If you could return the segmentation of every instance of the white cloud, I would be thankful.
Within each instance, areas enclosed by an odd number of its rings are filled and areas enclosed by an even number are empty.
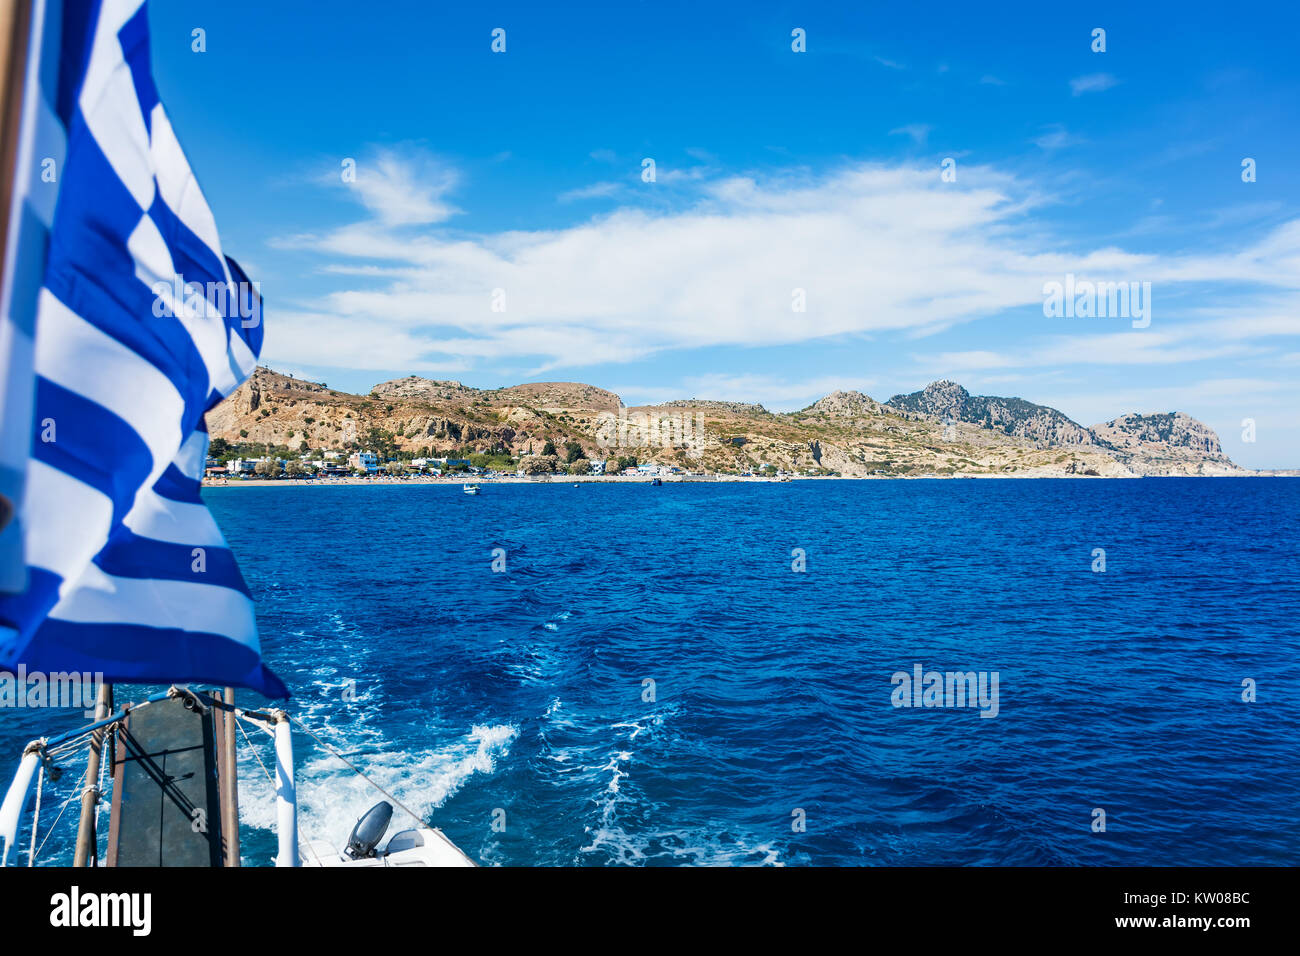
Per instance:
[[[917,145],[924,145],[932,128],[929,124],[913,123],[890,130],[890,135],[904,134],[912,138]]]
[[[1124,413],[1154,414],[1196,407],[1199,414],[1209,419],[1228,420],[1279,408],[1287,411],[1294,407],[1295,386],[1292,382],[1247,378],[1210,377],[1181,384],[1161,386],[1143,386],[1088,392],[1050,392],[1038,400],[1061,410],[1075,420],[1087,425],[1109,421]],[[1225,439],[1229,436],[1220,429],[1220,436]]]
[[[1101,92],[1116,86],[1120,81],[1110,73],[1096,73],[1075,77],[1069,81],[1072,95],[1076,97],[1089,92]]]
[[[662,184],[670,184],[674,185],[699,182],[706,179],[716,173],[711,167],[703,166],[693,166],[684,168],[671,167],[667,168],[660,167],[657,172],[657,183]]]
[[[448,373],[469,370],[469,363],[462,358],[428,356],[427,342],[414,330],[390,324],[378,329],[372,324],[345,315],[276,310],[273,321],[267,321],[263,360],[274,367],[282,367],[288,359],[296,366],[366,370],[409,369],[413,371]]]
[[[355,182],[345,184],[380,223],[388,226],[409,225],[424,225],[443,222],[460,211],[444,201],[443,197],[457,186],[460,177],[454,169],[425,154],[413,152],[380,151],[371,157],[357,162]]]
[[[630,385],[612,389],[630,406],[657,404],[676,399],[689,398],[762,404],[768,410],[781,411],[802,409],[835,390],[856,390],[865,392],[876,385],[876,380],[862,377],[825,375],[812,378],[792,380],[761,374],[715,374],[686,377],[675,385],[650,387]]]
[[[449,176],[440,171],[432,188],[410,167],[389,167],[371,219],[321,234],[280,239],[277,244],[317,253],[336,275],[355,275],[366,283],[296,304],[297,313],[268,324],[268,358],[317,366],[389,369],[461,369],[506,361],[542,370],[628,361],[660,352],[711,346],[772,346],[875,333],[921,334],[1020,307],[1041,308],[1044,283],[1067,274],[1111,281],[1152,281],[1154,290],[1154,326],[1131,335],[1122,320],[1111,338],[1103,325],[1056,325],[1041,332],[1060,335],[998,362],[996,352],[948,353],[941,365],[986,369],[1054,363],[1154,364],[1241,353],[1248,337],[1297,334],[1288,296],[1212,327],[1208,311],[1194,332],[1172,334],[1181,317],[1163,305],[1184,282],[1201,293],[1207,282],[1258,283],[1288,291],[1300,287],[1300,220],[1279,226],[1252,245],[1224,255],[1142,256],[1113,247],[1073,252],[1068,242],[1050,240],[1034,215],[1044,200],[1032,184],[979,165],[963,167],[961,184],[942,183],[933,167],[851,164],[820,176],[797,168],[773,176],[701,176],[684,184],[676,209],[623,208],[567,228],[465,235],[434,228],[412,229],[409,218],[395,215],[398,184],[410,183],[417,196],[442,196]],[[505,311],[493,311],[493,291],[505,290]],[[806,295],[806,312],[792,310],[796,288]]]
[[[563,192],[559,195],[558,200],[563,203],[590,199],[611,197],[622,189],[621,183],[610,181],[603,181]]]
[[[1065,127],[1060,124],[1052,124],[1043,128],[1043,132],[1033,140],[1034,144],[1045,150],[1053,150],[1076,144],[1081,141],[1068,132]]]

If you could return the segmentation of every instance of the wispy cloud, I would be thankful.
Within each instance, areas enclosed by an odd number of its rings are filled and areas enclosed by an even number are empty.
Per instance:
[[[567,228],[478,234],[412,227],[391,213],[398,197],[390,191],[371,206],[372,218],[315,235],[286,237],[278,243],[319,257],[322,268],[358,275],[357,286],[284,307],[297,310],[268,330],[268,355],[275,360],[318,366],[442,369],[509,361],[547,369],[628,361],[667,351],[717,346],[777,346],[865,334],[914,334],[1043,304],[1043,284],[1069,273],[1101,279],[1151,281],[1156,290],[1155,324],[1140,333],[1093,324],[1042,329],[1061,335],[1016,354],[990,351],[947,354],[946,366],[991,369],[1057,363],[1159,364],[1247,354],[1254,338],[1300,334],[1293,293],[1300,288],[1300,219],[1278,226],[1247,246],[1220,253],[1156,256],[1111,247],[1078,250],[1076,236],[1053,240],[1038,212],[1043,192],[1033,184],[988,167],[965,166],[960,190],[941,182],[931,166],[852,163],[819,175],[795,167],[761,177],[707,174],[682,182],[676,201],[653,211],[627,206]],[[1162,309],[1180,284],[1208,303],[1215,282],[1238,291],[1247,282],[1281,291],[1255,310],[1174,330]],[[416,198],[439,194],[412,169],[439,167],[415,160],[411,169],[390,171],[390,190],[409,182]]]
[[[564,203],[576,201],[610,197],[618,193],[622,188],[622,184],[612,181],[601,181],[582,187],[577,188],[561,193],[558,197],[558,201]]]
[[[713,176],[717,173],[712,167],[704,166],[694,166],[684,168],[672,167],[666,168],[660,167],[657,174],[657,182],[667,184],[698,183]]]
[[[1079,96],[1085,93],[1105,91],[1117,85],[1120,81],[1110,73],[1094,73],[1073,78],[1069,82],[1073,96]]]
[[[1055,150],[1079,143],[1080,139],[1070,134],[1062,124],[1052,124],[1043,128],[1043,132],[1031,142],[1045,150]]]
[[[715,374],[687,377],[676,383],[651,387],[627,385],[612,389],[630,405],[651,405],[682,398],[757,403],[772,411],[784,411],[802,409],[835,390],[856,390],[866,392],[876,386],[877,380],[855,376],[839,376],[827,375],[801,379],[791,379],[762,374]]]
[[[903,70],[907,68],[904,65],[895,61],[876,55],[871,58],[880,65],[893,70]]]
[[[1283,211],[1284,204],[1276,199],[1256,202],[1245,202],[1212,211],[1204,222],[1204,227],[1210,229],[1251,223],[1277,215]]]
[[[1109,319],[1044,319],[1043,335],[1037,343],[1010,350],[976,350],[911,355],[919,374],[926,376],[959,376],[965,372],[1013,369],[1076,368],[1083,366],[1185,365],[1194,362],[1264,354],[1270,350],[1270,340],[1300,338],[1300,294],[1274,294],[1240,299],[1230,319],[1221,318],[1205,309],[1192,313],[1171,309],[1169,318],[1142,330],[1105,331]],[[1160,263],[1153,267],[1167,278],[1154,284],[1158,287],[1174,282],[1191,263]],[[1228,265],[1220,262],[1220,271]]]
[[[414,151],[381,150],[356,162],[355,180],[349,183],[339,174],[330,173],[325,180],[332,185],[343,183],[379,222],[387,226],[425,225],[443,222],[460,211],[443,199],[459,184],[459,175],[454,168],[424,152]]]
[[[933,127],[927,124],[913,123],[890,130],[889,135],[897,135],[902,134],[911,137],[917,145],[924,145],[927,139],[929,133]]]

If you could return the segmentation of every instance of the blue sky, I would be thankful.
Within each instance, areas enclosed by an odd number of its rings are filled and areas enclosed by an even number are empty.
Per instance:
[[[582,4],[280,3],[228,1],[152,5],[153,54],[159,90],[216,216],[224,246],[262,284],[267,320],[266,364],[355,391],[410,373],[486,387],[540,380],[580,380],[616,390],[630,404],[687,396],[759,401],[774,409],[800,408],[834,388],[858,388],[881,400],[947,376],[980,393],[1025,396],[1090,425],[1128,411],[1184,410],[1216,428],[1229,455],[1248,467],[1300,467],[1300,123],[1300,75],[1293,43],[1300,17],[1289,4],[1261,4],[1226,13],[1205,3],[1091,4],[1086,12],[1033,2],[987,9],[905,4]],[[1070,274],[1081,280],[1150,283],[1150,324],[1136,329],[1128,317],[1045,317],[1043,286]],[[506,30],[506,53],[491,52],[492,29]],[[791,51],[793,29],[806,30],[806,52]],[[192,52],[192,29],[205,30],[206,52]],[[1241,181],[1245,157],[1256,160],[1256,182]],[[1091,51],[1096,27],[1106,30],[1106,52]],[[1256,442],[1242,441],[1244,418],[1255,420]],[[655,182],[642,181],[643,159],[655,160]],[[942,181],[943,160],[955,160],[956,181]],[[340,175],[347,159],[356,162],[354,183]]]

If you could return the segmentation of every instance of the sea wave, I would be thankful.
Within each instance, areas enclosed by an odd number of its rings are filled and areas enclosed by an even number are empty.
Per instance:
[[[389,739],[374,707],[335,712],[332,720],[321,719],[326,706],[318,701],[305,708],[304,723],[363,771],[365,779],[306,734],[295,731],[295,755],[300,832],[305,839],[321,839],[342,847],[359,817],[380,800],[396,801],[393,827],[415,824],[404,808],[409,809],[421,823],[438,824],[434,812],[475,775],[492,775],[520,733],[516,723],[476,724],[456,738],[436,729],[436,746],[415,746],[411,729],[402,734],[401,744]],[[240,761],[242,825],[272,831],[276,824],[274,789],[267,771],[273,772],[274,756],[270,738],[260,732],[252,740],[255,751],[244,746]],[[372,702],[380,696],[379,688],[372,690]]]

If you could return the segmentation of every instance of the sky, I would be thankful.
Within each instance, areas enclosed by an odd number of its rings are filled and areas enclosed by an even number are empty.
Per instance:
[[[582,381],[616,391],[630,405],[687,397],[760,402],[772,410],[800,409],[835,389],[857,389],[881,400],[946,377],[979,394],[1022,396],[1090,425],[1130,412],[1185,411],[1216,429],[1229,456],[1246,467],[1300,468],[1300,60],[1294,49],[1300,13],[1293,4],[1254,4],[1231,10],[1207,3],[989,4],[480,3],[197,0],[151,5],[154,72],[161,95],[217,220],[224,247],[262,287],[267,330],[262,364],[354,392],[410,373],[487,388],[532,381]],[[1137,289],[1143,316],[1056,314],[1044,301],[1066,283],[1118,282]]]

